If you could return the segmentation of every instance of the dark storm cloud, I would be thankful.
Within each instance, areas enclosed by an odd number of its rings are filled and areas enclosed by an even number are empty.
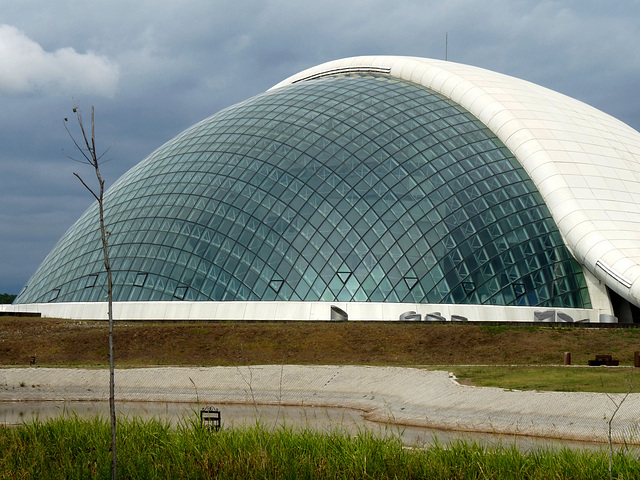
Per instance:
[[[94,2],[29,0],[4,4],[0,42],[0,226],[0,292],[17,293],[55,243],[89,205],[91,199],[72,174],[79,166],[63,155],[75,153],[61,121],[78,101],[87,116],[90,105],[95,105],[98,140],[111,160],[103,169],[109,184],[148,154],[188,126],[225,107],[259,93],[300,70],[330,60],[357,55],[410,55],[444,59],[448,33],[448,58],[530,80],[585,101],[640,129],[640,105],[636,100],[637,80],[640,75],[640,58],[635,48],[639,41],[640,4],[630,0],[611,2],[587,1],[450,0],[444,1],[377,0],[323,1],[208,0],[179,2],[160,0]]]

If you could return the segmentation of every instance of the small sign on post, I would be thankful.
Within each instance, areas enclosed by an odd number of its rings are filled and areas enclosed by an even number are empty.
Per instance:
[[[201,425],[205,428],[209,430],[213,430],[218,431],[221,426],[221,417],[220,412],[217,408],[213,407],[206,407],[201,409],[200,413]]]

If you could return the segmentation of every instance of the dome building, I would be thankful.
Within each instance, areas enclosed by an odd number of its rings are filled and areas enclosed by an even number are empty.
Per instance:
[[[639,322],[640,288],[640,134],[625,124],[585,104],[531,83],[475,67],[428,59],[403,57],[356,57],[327,63],[294,75],[264,93],[216,113],[172,139],[121,177],[106,193],[105,202],[114,285],[115,319],[348,320],[598,321]],[[95,204],[74,224],[51,251],[11,307],[12,311],[34,311],[65,318],[106,318],[106,284]]]

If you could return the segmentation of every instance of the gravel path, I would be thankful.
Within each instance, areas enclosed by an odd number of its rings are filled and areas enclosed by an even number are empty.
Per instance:
[[[367,419],[380,422],[453,430],[525,435],[603,442],[607,441],[608,421],[624,394],[615,394],[511,391],[497,388],[472,387],[460,385],[448,372],[413,368],[348,366],[286,366],[223,367],[164,367],[121,369],[116,371],[116,399],[124,401],[200,402],[204,404],[244,403],[345,407],[363,410]],[[108,400],[108,369],[41,368],[0,368],[0,401],[53,400]],[[630,394],[613,419],[614,441],[640,443],[637,432],[640,415],[640,394]]]

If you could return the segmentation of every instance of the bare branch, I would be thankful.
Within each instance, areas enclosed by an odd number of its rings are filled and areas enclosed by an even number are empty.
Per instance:
[[[66,152],[63,148],[61,151],[64,156],[73,161],[77,163],[83,164],[83,165],[87,164],[87,161],[85,160],[80,160],[66,153]]]
[[[78,123],[82,133],[82,137],[84,141],[86,149],[90,156],[89,161],[93,166],[97,165],[95,161],[95,151],[92,147],[89,141],[84,125],[81,112],[77,104],[72,111],[77,114]],[[93,124],[93,114],[92,116],[92,126]],[[93,112],[93,106],[92,108],[92,114]]]
[[[64,125],[65,129],[73,142],[77,150],[82,154],[88,164],[93,165],[92,161],[88,154],[86,153],[84,148],[79,145],[74,136],[69,129],[67,123],[68,119],[66,118],[65,117]],[[82,129],[83,133],[84,136],[84,129]],[[83,163],[85,162],[81,162],[79,163]],[[86,137],[85,140],[86,142]],[[73,160],[76,161],[78,160]]]
[[[76,176],[79,180],[85,187],[94,197],[95,199],[99,201],[100,200],[98,196],[84,181],[76,172],[73,172],[74,176]]]
[[[93,157],[95,160],[97,166],[98,159],[98,156],[96,155],[95,134],[94,110],[94,109],[93,105],[91,108],[91,150],[93,153]]]
[[[630,371],[629,382],[629,386],[623,398],[617,403],[610,394],[605,392],[605,394],[609,399],[615,406],[615,408],[608,421],[608,431],[609,453],[609,462],[608,466],[609,470],[609,475],[610,479],[613,479],[612,471],[613,451],[612,425],[615,417],[625,401],[633,390],[633,366]]]

